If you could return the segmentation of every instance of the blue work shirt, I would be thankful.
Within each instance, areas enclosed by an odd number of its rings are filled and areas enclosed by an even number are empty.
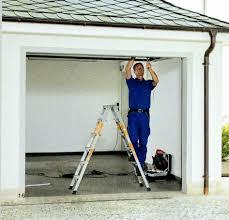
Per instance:
[[[132,109],[145,109],[145,110],[150,108],[151,98],[151,91],[156,87],[152,85],[153,80],[145,80],[144,77],[141,81],[137,78],[133,79],[132,75],[130,79],[126,79],[126,81],[129,91],[129,108]]]

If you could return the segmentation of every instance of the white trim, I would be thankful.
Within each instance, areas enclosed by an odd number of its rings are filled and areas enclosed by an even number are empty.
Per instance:
[[[146,29],[132,28],[107,27],[93,26],[72,25],[50,24],[28,23],[3,22],[2,33],[5,34],[16,34],[41,35],[50,36],[48,35],[55,36],[73,36],[88,37],[117,38],[136,39],[153,40],[151,39],[158,40],[191,41],[200,42],[204,42],[209,41],[208,33],[200,32],[190,32],[182,31],[162,30]]]
[[[20,99],[20,129],[21,127],[20,132],[21,132],[20,137],[20,166],[19,170],[20,174],[19,183],[19,191],[20,189],[19,194],[24,194],[23,186],[24,188],[25,186],[25,99],[26,101],[25,94],[25,84],[26,70],[25,66],[26,58],[25,60],[26,52],[31,52],[40,51],[40,49],[36,48],[23,47],[21,50],[21,71],[20,88],[21,92]],[[190,160],[186,158],[190,155],[191,144],[190,139],[189,140],[185,140],[184,141],[185,137],[181,138],[184,140],[182,147],[185,154],[182,158],[182,167],[186,167],[186,169],[182,169],[182,176],[183,180],[182,187],[182,192],[186,193],[190,193],[188,191],[188,181],[184,180],[190,175],[187,174],[191,172],[191,167],[187,164],[185,163]],[[189,77],[193,77],[192,76],[191,71],[187,66],[184,71],[184,75],[185,74],[189,73]],[[189,94],[189,98],[191,98],[190,90],[192,86],[190,83],[188,87],[187,90],[187,94]],[[94,50],[86,50],[87,54],[94,54]],[[191,104],[191,100],[190,100],[185,104],[189,105],[185,108],[189,109]],[[109,54],[112,54],[117,55],[115,50],[111,52],[109,49]],[[100,52],[102,51],[97,50],[97,54],[104,54],[105,51]],[[58,49],[53,48],[52,51],[56,53],[58,53]],[[187,135],[187,131],[184,130],[183,133]],[[81,50],[79,54],[83,55]],[[192,80],[189,78],[191,84]],[[183,116],[184,117],[188,117],[187,115]],[[67,54],[71,55],[70,53]],[[184,126],[183,129],[185,129]],[[18,195],[18,190],[17,193]]]
[[[2,64],[3,71],[1,77],[1,135],[2,135],[0,160],[1,164],[1,179],[1,188],[3,191],[8,190],[8,184],[13,189],[18,188],[23,193],[25,173],[24,172],[25,162],[24,158],[25,152],[25,80],[26,73],[25,64],[25,52],[67,54],[72,55],[76,54],[105,55],[141,56],[154,57],[182,57],[186,63],[184,66],[185,86],[182,86],[185,92],[183,106],[182,144],[183,150],[182,155],[182,174],[183,182],[182,191],[191,194],[202,194],[202,177],[203,167],[197,170],[193,170],[192,166],[198,161],[202,167],[203,153],[203,83],[203,68],[202,64],[205,50],[209,45],[209,37],[206,33],[202,33],[186,35],[187,33],[180,32],[176,37],[177,32],[170,32],[164,31],[109,28],[82,27],[83,37],[77,33],[79,27],[71,26],[74,31],[74,37],[70,33],[69,26],[64,26],[69,32],[51,37],[45,31],[43,35],[38,34],[18,33],[3,34],[4,47],[2,60],[4,61]],[[15,173],[7,173],[5,168],[10,166],[14,169]],[[196,38],[196,36],[206,37],[206,41],[199,42]],[[218,114],[217,109],[212,109],[212,114]],[[19,152],[19,155],[11,155],[12,151]],[[213,138],[211,144],[215,144],[215,138]],[[149,39],[145,41],[148,32]],[[50,30],[55,26],[49,25]],[[38,26],[33,24],[35,30]],[[62,26],[58,26],[56,32]],[[220,65],[217,61],[214,65]],[[187,43],[186,39],[190,39]],[[12,58],[15,63],[12,63]],[[199,156],[198,151],[201,151]]]

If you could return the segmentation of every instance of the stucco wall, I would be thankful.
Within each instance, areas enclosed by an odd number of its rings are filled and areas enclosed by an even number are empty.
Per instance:
[[[167,31],[108,28],[97,27],[67,26],[63,29],[62,26],[57,25],[23,24],[12,24],[8,23],[4,25],[3,40],[1,86],[1,154],[0,160],[1,164],[1,195],[7,195],[16,196],[20,193],[24,193],[25,139],[25,91],[26,61],[25,56],[27,52],[82,54],[141,56],[180,57],[184,58],[184,63],[182,71],[184,75],[182,103],[183,110],[182,114],[182,179],[183,181],[182,190],[187,193],[194,194],[201,194],[203,189],[203,121],[203,59],[204,53],[209,44],[209,37],[207,33],[200,33]],[[219,98],[221,89],[221,43],[218,39],[216,48],[211,56],[211,72],[212,76],[210,86],[210,126],[211,134],[210,139],[211,151],[209,155],[211,159],[211,174],[210,181],[212,186],[211,191],[215,191],[217,183],[220,183],[220,151],[217,147],[221,139],[219,123],[220,124],[221,107]],[[213,158],[212,155],[218,155]]]

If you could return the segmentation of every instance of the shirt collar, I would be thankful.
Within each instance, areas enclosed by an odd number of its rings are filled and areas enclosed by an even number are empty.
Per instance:
[[[135,80],[139,81],[140,82],[142,81],[136,77]],[[143,81],[145,81],[144,77],[142,80]]]

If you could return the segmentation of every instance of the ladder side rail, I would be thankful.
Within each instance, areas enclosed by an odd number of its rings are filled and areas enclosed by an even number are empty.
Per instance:
[[[88,153],[88,149],[91,145],[95,137],[95,135],[96,134],[92,133],[86,146],[84,152],[78,165],[73,177],[69,187],[69,189],[72,189],[75,183],[77,178],[78,178],[79,172],[80,172],[82,167],[83,167],[83,164]]]
[[[117,108],[114,107],[112,108],[111,109],[115,119],[119,124],[119,126],[121,130],[125,136],[126,139],[129,147],[133,155],[136,162],[138,168],[142,177],[144,182],[147,189],[147,190],[151,190],[150,189],[149,185],[142,168],[139,161],[135,150],[129,136],[128,132],[124,123],[120,115],[121,114],[117,112]]]
[[[91,157],[95,149],[95,146],[100,135],[102,130],[103,126],[104,119],[106,115],[105,114],[106,109],[103,109],[103,110],[100,117],[97,122],[96,127],[93,132],[94,136],[92,139],[92,143],[89,145],[88,143],[86,150],[85,148],[86,155],[87,155],[82,167],[82,169],[79,168],[80,172],[80,174],[76,177],[78,177],[76,181],[75,183],[74,180],[73,181],[73,186],[75,184],[73,191],[73,194],[76,194],[76,192],[78,189],[84,174]]]
[[[77,192],[82,179],[85,172],[88,164],[89,164],[90,159],[95,149],[95,146],[99,136],[99,135],[98,133],[95,137],[94,142],[92,144],[91,148],[89,150],[84,164],[79,175],[79,178],[77,180],[73,190],[73,194],[75,194]]]

